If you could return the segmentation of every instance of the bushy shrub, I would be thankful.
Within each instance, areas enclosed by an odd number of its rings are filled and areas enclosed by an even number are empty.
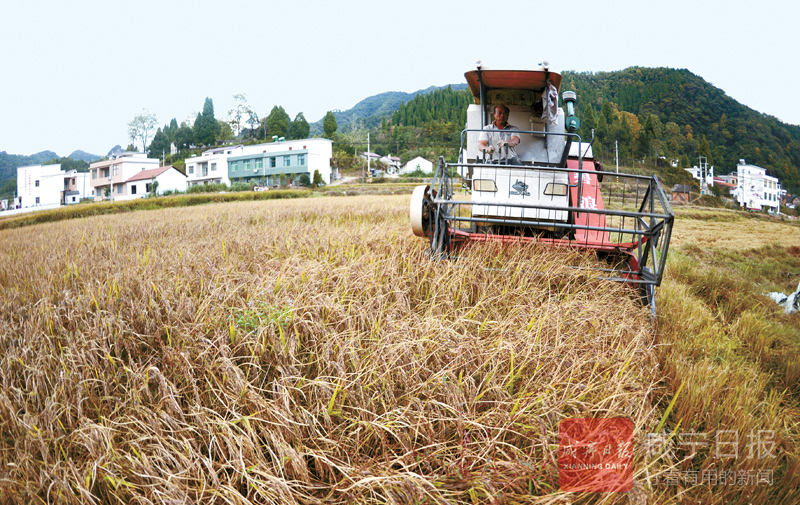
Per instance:
[[[228,186],[223,183],[213,183],[209,184],[202,184],[190,186],[187,190],[187,193],[193,194],[196,193],[204,193],[225,191],[228,190]]]
[[[234,192],[251,191],[253,190],[254,185],[250,183],[236,182],[238,183],[233,183],[230,187],[230,191]]]
[[[408,173],[401,174],[401,177],[408,178],[420,178],[431,177],[434,175],[431,173],[427,173],[420,169],[416,169],[415,171]]]

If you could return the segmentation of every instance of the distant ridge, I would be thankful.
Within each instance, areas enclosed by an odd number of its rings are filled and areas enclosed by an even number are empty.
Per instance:
[[[48,150],[27,156],[23,155],[9,154],[5,151],[0,152],[0,181],[16,177],[16,168],[22,166],[42,164],[53,159],[58,158],[57,154]]]
[[[81,160],[90,163],[97,160],[102,159],[102,156],[93,154],[80,150],[75,150],[67,157],[77,160]]]
[[[362,126],[367,127],[379,126],[383,117],[389,117],[399,108],[400,104],[411,100],[418,95],[430,93],[438,89],[446,88],[446,86],[433,86],[411,93],[392,91],[371,96],[360,101],[353,107],[345,111],[332,111],[337,122],[338,131],[350,128],[354,119]],[[311,124],[311,134],[322,134],[322,119]],[[466,89],[466,83],[449,85],[454,90]]]

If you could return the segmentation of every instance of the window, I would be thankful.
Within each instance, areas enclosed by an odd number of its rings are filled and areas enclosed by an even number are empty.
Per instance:
[[[103,171],[103,176],[104,178],[108,178],[109,176],[109,168],[104,168]]]
[[[238,171],[238,163],[236,162],[231,162],[232,171]]]
[[[189,165],[188,170],[187,170],[189,174],[193,174],[194,172],[194,165]]]
[[[258,169],[263,169],[263,159],[257,159],[255,162],[255,168]]]
[[[135,184],[131,186],[131,194],[133,195],[137,194],[137,187]]]
[[[93,169],[92,172],[92,179],[96,179],[97,177],[97,169]]]
[[[298,165],[305,165],[305,155],[301,155],[298,155]]]
[[[40,186],[40,182],[39,180],[35,180],[35,187],[39,187]]]
[[[37,196],[35,199],[35,202],[37,205],[40,204],[40,197]]]
[[[147,193],[151,192],[151,191],[152,186],[151,183],[146,183],[146,184],[145,188]]]
[[[275,168],[276,166],[276,158],[274,157],[270,157],[269,160],[270,166],[271,168]]]
[[[244,160],[243,168],[246,172],[247,171],[250,169],[250,160],[246,160],[245,162]]]
[[[284,167],[289,167],[290,165],[290,156],[286,155],[288,156],[284,156]]]
[[[113,168],[113,174],[114,176],[118,176],[119,174],[119,166],[117,165],[116,164]]]
[[[210,170],[212,171],[216,171],[216,166],[218,165],[214,162],[215,163],[211,163],[211,167]]]
[[[121,184],[120,183],[117,187],[117,194],[122,194],[123,192],[123,185]]]

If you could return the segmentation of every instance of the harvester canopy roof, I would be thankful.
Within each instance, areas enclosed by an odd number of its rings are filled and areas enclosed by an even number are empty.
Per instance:
[[[500,90],[531,90],[539,92],[543,91],[545,87],[546,81],[548,77],[559,91],[562,78],[558,72],[539,70],[481,70],[481,78],[487,91],[495,89]],[[472,70],[465,73],[465,77],[472,93],[478,103],[480,99],[480,83],[478,77],[479,70]]]

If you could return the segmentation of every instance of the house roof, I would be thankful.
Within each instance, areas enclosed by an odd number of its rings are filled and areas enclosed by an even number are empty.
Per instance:
[[[64,195],[67,196],[79,195],[81,193],[78,191],[73,190],[71,191],[66,191],[65,190]]]
[[[168,170],[175,167],[169,166],[161,167],[154,169],[145,170],[141,171],[125,181],[126,182],[131,182],[135,181],[142,180],[152,179],[157,177]]]
[[[233,145],[220,147],[207,150],[202,153],[204,154],[209,153],[214,154],[224,152],[228,150],[245,147],[241,144],[236,144],[238,145]]]
[[[683,193],[690,193],[692,188],[692,185],[677,184],[672,188],[672,192]]]

